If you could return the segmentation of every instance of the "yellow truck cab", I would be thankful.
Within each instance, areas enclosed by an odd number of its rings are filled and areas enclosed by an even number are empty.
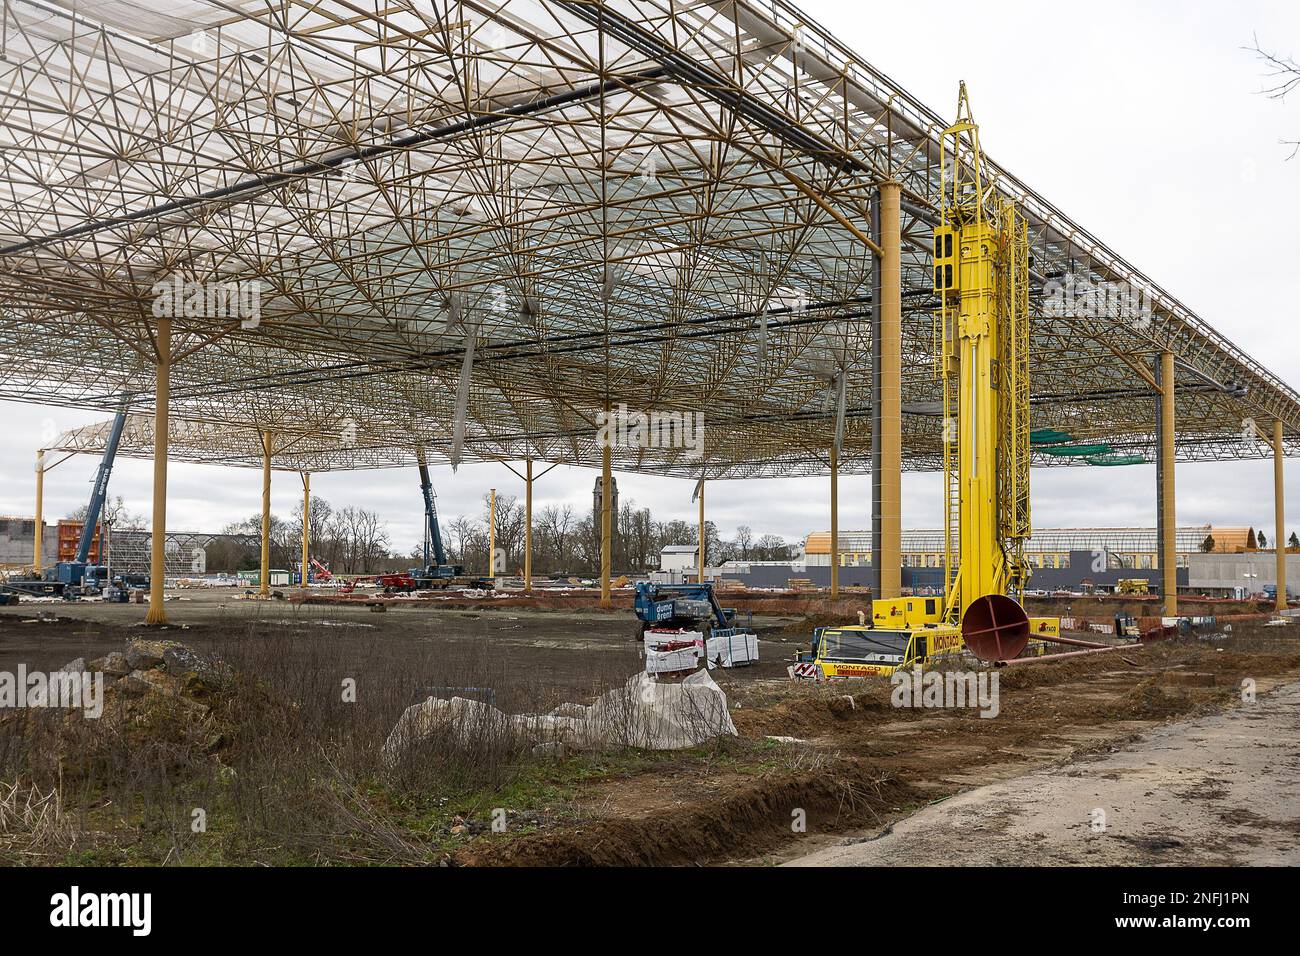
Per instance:
[[[817,628],[814,632],[811,653],[800,656],[791,670],[792,677],[817,680],[890,676],[897,670],[930,663],[941,658],[965,651],[960,626],[942,622],[943,599],[939,597],[910,597],[873,601],[871,623]],[[1055,618],[1030,618],[1030,639],[1025,654],[1041,654],[1047,645],[1041,638],[1059,635],[1059,620]]]
[[[945,654],[960,652],[963,645],[959,628],[952,626],[939,627],[928,626],[910,630],[885,629],[862,625],[823,627],[815,632],[812,662],[820,673],[809,675],[817,679],[856,677],[888,676],[900,668],[909,668]]]

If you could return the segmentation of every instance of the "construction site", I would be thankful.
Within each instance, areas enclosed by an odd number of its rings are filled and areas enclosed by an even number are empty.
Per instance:
[[[990,156],[1019,131],[950,58],[914,66],[941,75],[948,99],[927,104],[786,0],[158,0],[4,0],[0,76],[0,404],[83,422],[0,453],[0,865],[14,866],[1296,866],[1300,849],[1300,542],[1286,520],[1287,460],[1300,452],[1300,402],[1283,353],[1252,355],[1230,342],[1238,315],[1202,315],[1105,243],[1106,218],[1064,211]],[[1031,487],[1068,473],[1139,501],[1138,511],[1053,499],[1048,522]],[[204,501],[189,465],[262,496],[253,518]],[[741,490],[763,503],[729,543],[714,519]],[[537,516],[564,495],[591,511],[562,538]],[[1273,489],[1232,510],[1231,467],[1253,468]],[[408,515],[419,540],[388,539],[367,507]],[[347,521],[326,522],[323,484],[348,480]],[[652,479],[654,518],[631,507],[628,486]],[[445,508],[452,490],[485,512],[473,525]],[[75,472],[78,499],[47,484]],[[814,518],[780,516],[814,497]]]

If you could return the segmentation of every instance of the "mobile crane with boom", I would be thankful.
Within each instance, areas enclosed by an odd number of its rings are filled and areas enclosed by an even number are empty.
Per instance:
[[[60,596],[70,600],[80,596],[102,593],[107,585],[105,567],[89,562],[90,552],[106,499],[109,480],[126,422],[127,408],[124,404],[111,423],[107,441],[99,463],[77,549],[72,561],[61,561],[38,577],[13,579],[0,584],[0,591],[31,597]]]
[[[422,449],[417,449],[416,453],[421,492],[424,504],[423,567],[408,570],[353,579],[346,583],[342,589],[343,593],[351,593],[359,582],[369,581],[387,593],[409,593],[417,591],[446,589],[452,587],[461,587],[489,590],[495,586],[492,577],[467,576],[462,565],[449,564],[439,526],[430,472]]]

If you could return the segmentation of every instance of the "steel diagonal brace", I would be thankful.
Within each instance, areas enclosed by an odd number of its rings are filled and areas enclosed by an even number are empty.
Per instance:
[[[467,420],[467,408],[478,326],[477,320],[465,319],[462,321],[466,334],[464,350],[456,398],[453,427],[453,441],[449,461],[455,473],[461,460]],[[457,311],[453,306],[453,312]]]

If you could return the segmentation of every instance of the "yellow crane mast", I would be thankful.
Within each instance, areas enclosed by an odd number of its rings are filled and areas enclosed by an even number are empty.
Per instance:
[[[958,624],[971,604],[987,595],[1021,595],[1029,573],[1023,550],[1031,531],[1029,496],[1029,379],[1028,246],[1027,223],[1012,203],[986,187],[978,132],[963,82],[960,89],[957,121],[941,138],[942,187],[941,224],[934,230],[934,289],[938,297],[936,371],[943,383],[944,423],[946,621]]]
[[[942,385],[945,510],[945,592],[942,598],[917,596],[873,601],[871,623],[818,629],[811,656],[791,669],[795,676],[830,678],[882,675],[966,648],[984,660],[1007,660],[1022,653],[1032,636],[1058,637],[1058,619],[1028,619],[1019,602],[1029,575],[1024,546],[1031,532],[1029,484],[1029,267],[1027,222],[1011,202],[986,185],[977,129],[964,83],[960,84],[957,120],[941,137],[942,182],[939,224],[933,233],[933,288],[940,301],[935,316],[935,373]]]

